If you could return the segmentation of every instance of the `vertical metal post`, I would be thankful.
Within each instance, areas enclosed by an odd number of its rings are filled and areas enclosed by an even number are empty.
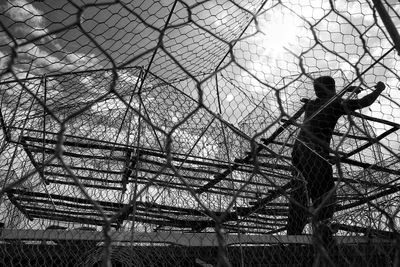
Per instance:
[[[142,126],[141,120],[141,116],[138,116],[137,142],[136,147],[137,147],[136,154],[136,158],[135,171],[133,176],[134,178],[133,190],[133,194],[129,201],[129,203],[133,203],[132,208],[132,213],[133,217],[131,227],[132,239],[135,232],[136,212],[136,202],[138,195],[138,181],[137,183],[138,175],[138,171],[140,152],[140,145]],[[139,113],[141,112],[142,106],[142,101],[139,101]],[[142,79],[142,75],[143,73],[141,68],[140,76]],[[144,80],[144,76],[142,82],[143,85]],[[139,97],[141,97],[140,94]]]
[[[47,103],[47,81],[46,74],[45,76],[44,74],[42,79],[44,80],[43,84],[44,88],[44,93],[43,100],[44,104],[43,111],[43,125],[42,134],[43,132],[42,141],[42,160],[40,168],[42,169],[42,173],[44,173],[44,167],[46,143],[46,111],[45,107]]]
[[[11,140],[10,134],[7,128],[3,115],[1,111],[1,107],[0,109],[0,121],[3,132],[4,133],[5,141],[8,142]]]
[[[400,36],[398,31],[396,27],[390,17],[381,0],[373,0],[374,6],[378,13],[388,32],[391,37],[395,47],[399,55],[400,55]]]

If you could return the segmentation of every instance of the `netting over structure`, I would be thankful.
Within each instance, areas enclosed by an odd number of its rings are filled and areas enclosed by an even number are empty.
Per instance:
[[[0,223],[0,262],[6,266],[234,266],[361,266],[399,265],[400,131],[400,36],[400,3],[388,0],[322,1],[161,0],[157,1],[45,1],[10,0],[0,2]],[[314,224],[314,217],[330,198],[326,196],[320,205],[299,205],[310,216],[302,235],[288,235],[287,226],[290,203],[300,203],[292,197],[294,174],[292,155],[300,131],[306,128],[305,110],[315,97],[313,83],[320,76],[332,76],[336,83],[336,93],[330,100],[355,101],[371,93],[378,82],[385,82],[386,88],[372,105],[340,116],[334,129],[327,161],[332,165],[336,196],[329,225],[338,246],[334,253],[323,246]],[[322,114],[327,106],[322,106],[312,117]],[[351,86],[361,86],[363,91],[347,90]]]

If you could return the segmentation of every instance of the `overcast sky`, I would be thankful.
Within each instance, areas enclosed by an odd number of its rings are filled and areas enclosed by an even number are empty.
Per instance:
[[[244,1],[210,0],[200,4],[196,1],[178,1],[170,17],[173,0],[155,1],[123,1],[119,4],[89,5],[93,3],[106,3],[106,1],[74,1],[74,5],[67,1],[29,1],[23,0],[9,1],[1,0],[2,23],[11,35],[0,30],[0,68],[3,72],[8,65],[12,50],[18,53],[11,68],[18,77],[26,77],[114,67],[142,66],[147,69],[151,61],[150,71],[169,81],[196,99],[200,99],[197,84],[201,88],[203,104],[235,125],[246,122],[255,122],[248,134],[254,135],[275,122],[281,113],[277,108],[275,93],[279,90],[286,113],[291,114],[302,104],[298,101],[303,97],[314,98],[308,75],[315,77],[322,73],[334,75],[339,88],[354,80],[357,86],[363,78],[363,87],[371,87],[380,80],[389,85],[381,100],[362,112],[391,121],[398,120],[400,98],[397,59],[394,51],[359,78],[356,72],[361,73],[392,46],[380,20],[376,21],[369,2],[334,0],[334,10],[328,1],[311,0],[305,1],[269,1],[257,15],[262,1]],[[81,90],[75,101],[87,100],[89,95],[94,98],[106,93],[108,89],[100,90],[98,80],[82,76],[73,88],[60,86],[57,80],[52,81],[56,92],[69,96],[74,95],[74,90]],[[133,86],[137,83],[136,72],[129,75],[120,75],[119,79]],[[399,26],[399,18],[394,12],[399,12],[399,5],[393,5],[391,12],[395,24]],[[157,47],[161,33],[163,49]],[[383,131],[382,125],[376,125],[378,133]],[[168,18],[170,26],[163,31]],[[294,79],[299,79],[297,83],[290,84]],[[110,81],[109,77],[105,77],[105,83]]]
[[[68,129],[72,134],[125,144],[128,136],[131,142],[139,135],[124,125],[121,136],[119,130],[126,106],[112,94],[93,105],[92,100],[109,93],[112,77],[111,72],[101,71],[110,68],[136,67],[132,71],[118,71],[118,81],[114,88],[127,102],[139,80],[140,67],[147,68],[156,76],[149,75],[144,83],[143,102],[155,126],[167,132],[184,119],[202,101],[202,109],[174,132],[173,151],[210,160],[218,159],[231,161],[249,150],[250,143],[244,138],[222,127],[216,118],[205,112],[205,108],[221,116],[226,121],[241,128],[242,132],[251,137],[266,130],[261,137],[266,137],[277,128],[281,112],[278,107],[277,92],[287,115],[292,115],[301,105],[300,98],[313,98],[312,79],[322,75],[331,75],[337,80],[338,90],[351,82],[366,88],[361,97],[380,80],[389,86],[377,102],[361,112],[393,122],[400,123],[399,58],[394,51],[367,72],[362,73],[392,47],[392,43],[379,18],[372,11],[370,1],[349,1],[293,0],[269,1],[262,7],[262,0],[213,0],[207,1],[179,0],[173,10],[173,0],[147,1],[120,1],[116,4],[107,4],[111,1],[56,1],[0,0],[0,69],[2,81],[39,77],[24,84],[32,92],[44,93],[40,83],[41,75],[66,74],[62,77],[48,77],[47,82],[48,106],[56,115],[66,104],[70,113],[90,104],[91,108],[70,124]],[[0,85],[3,115],[10,115],[21,88],[12,85]],[[103,161],[84,162],[77,158],[66,157],[71,165],[116,169],[125,167],[112,159]],[[144,146],[160,150],[157,138],[166,138],[145,124],[142,140]],[[193,207],[200,204],[186,191],[179,198],[169,197],[166,203]],[[93,188],[91,192],[93,198],[122,201],[122,196]],[[397,132],[381,141],[395,152],[399,152],[399,136]],[[400,25],[400,6],[395,0],[391,0],[390,14],[396,26]],[[23,118],[29,108],[31,96],[24,92],[19,115]],[[389,128],[385,125],[373,123],[367,129],[378,135]],[[362,161],[378,162],[381,158],[366,159],[377,151],[375,146],[362,155]],[[160,86],[162,78],[193,98],[189,98],[164,85]],[[159,200],[170,192],[159,186],[160,194],[149,189],[150,194]],[[216,209],[224,207],[219,202],[204,199],[204,204]],[[67,194],[78,194],[73,186],[65,186]],[[84,73],[74,76],[66,73],[100,70],[94,73]],[[131,129],[137,129],[137,118],[132,117]],[[248,179],[249,175],[237,172],[238,179]],[[139,101],[136,97],[130,106],[138,109]],[[346,142],[342,149],[355,149]],[[342,130],[346,121],[342,120],[337,127]],[[289,140],[289,133],[285,132],[283,142]],[[36,175],[36,183],[42,186],[42,180]],[[22,168],[15,163],[15,170],[22,172]],[[28,162],[22,155],[18,163]],[[59,124],[55,123],[54,131],[58,131]],[[356,123],[362,125],[362,120],[355,119]],[[10,67],[13,72],[5,72]]]

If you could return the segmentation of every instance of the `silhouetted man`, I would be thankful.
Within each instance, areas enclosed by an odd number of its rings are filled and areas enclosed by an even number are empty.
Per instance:
[[[317,98],[306,103],[304,121],[301,127],[293,148],[292,155],[292,163],[294,167],[293,189],[290,196],[301,205],[307,209],[308,205],[308,198],[311,198],[314,208],[320,207],[314,216],[313,220],[319,224],[317,230],[322,237],[323,242],[332,242],[332,233],[325,223],[333,216],[336,197],[334,190],[333,170],[329,160],[330,141],[336,124],[340,117],[352,111],[366,107],[372,104],[378,97],[385,88],[385,86],[382,82],[378,82],[373,92],[357,100],[344,100],[340,98],[334,99],[335,93],[335,82],[333,78],[329,76],[322,76],[314,80],[314,88]],[[287,229],[287,235],[297,235],[302,233],[303,229],[307,223],[307,212],[301,207],[291,201],[289,205],[289,213]],[[355,86],[350,88],[357,89]]]

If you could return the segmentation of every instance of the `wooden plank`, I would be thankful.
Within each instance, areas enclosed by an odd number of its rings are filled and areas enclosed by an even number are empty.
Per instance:
[[[132,150],[128,147],[122,146],[113,145],[115,146],[100,144],[103,142],[99,141],[98,142],[98,143],[81,142],[77,142],[65,140],[63,143],[64,146],[75,147],[90,149],[97,149],[115,151],[120,151],[124,152],[128,150]],[[24,136],[23,138],[27,141],[33,142],[36,143],[43,143],[43,140],[39,138],[28,136]],[[55,145],[58,144],[58,141],[54,139],[45,139],[44,142],[46,144],[51,144]],[[79,138],[80,140],[79,136],[74,138]]]
[[[347,158],[340,158],[341,163],[346,163],[355,166],[361,167],[361,168],[374,170],[396,175],[400,175],[400,171],[398,170],[394,170],[383,167],[373,164],[365,163],[351,159]],[[330,160],[330,162],[335,163],[335,162],[337,159],[333,157],[331,157]]]
[[[191,167],[181,166],[175,168],[181,171],[186,171],[190,172],[197,173],[216,175],[221,175],[221,180],[226,178],[225,172],[222,174],[218,173],[218,169],[225,168],[226,164],[215,164],[207,163],[200,161],[191,161],[193,164],[197,164],[197,168]],[[92,155],[65,151],[64,150],[63,155],[75,158],[83,158],[88,159],[110,161],[110,160],[122,162],[126,163],[126,158],[121,156],[122,157],[117,156],[113,157]],[[29,151],[33,153],[46,153],[51,155],[55,155],[55,150],[50,148],[43,148],[43,147],[30,144],[29,147],[30,147]],[[254,173],[253,167],[252,165],[248,166],[242,163],[238,164],[236,163],[235,171],[239,171],[249,173]],[[286,170],[286,171],[290,170],[290,166],[278,165],[265,163],[261,163],[258,165],[262,168],[270,168]],[[166,162],[161,162],[144,157],[140,159],[140,163],[145,163],[162,167],[166,165]],[[216,168],[216,170],[203,169],[199,169],[199,166],[203,166],[208,167],[212,166]],[[190,164],[190,160],[180,159],[175,157],[173,160],[178,162],[183,161]],[[141,152],[140,152],[142,154],[146,154]],[[264,171],[263,169],[260,170]]]
[[[386,238],[390,239],[394,239],[399,237],[399,233],[394,231],[390,232],[391,231],[378,230],[367,227],[363,227],[351,225],[348,225],[335,223],[331,225],[333,226],[332,227],[338,230],[342,230],[344,231],[357,233],[361,233],[365,235],[369,235],[373,236]]]
[[[164,181],[159,179],[155,180],[150,179],[144,176],[140,176],[132,177],[128,182],[137,182],[141,184],[145,184],[152,183],[158,186],[162,186],[179,190],[188,191],[188,187],[179,181],[180,182],[173,182],[172,179],[177,180],[174,173],[160,172],[156,170],[146,169],[141,167],[137,167],[138,171],[145,172],[156,175],[161,174],[161,175],[170,176],[170,180]],[[255,192],[246,189],[253,185],[263,186],[266,191],[272,189],[271,185],[245,180],[231,179],[231,181],[242,184],[247,183],[248,186],[240,190],[240,194],[236,195],[237,191],[231,188],[220,186],[216,186],[212,187],[216,190],[209,190],[208,193],[215,193],[215,194],[231,196],[235,195],[236,197],[250,199],[256,199]],[[106,183],[120,183],[120,181],[115,181],[107,179],[96,178],[88,176],[75,175],[79,180],[96,181]],[[46,171],[43,173],[49,176],[66,178],[70,178],[71,175]],[[197,177],[185,175],[181,175],[182,178],[197,181],[208,181],[208,179],[204,178]],[[54,183],[65,184],[75,186],[77,185],[72,181],[68,182],[54,179],[47,179]],[[107,186],[100,186],[94,183],[92,184],[88,184],[82,183],[85,187],[99,188],[109,188]],[[111,187],[110,185],[109,189],[122,190],[122,187]],[[195,189],[200,186],[191,183],[192,188]],[[123,175],[120,171],[117,175]]]
[[[339,211],[353,208],[367,203],[375,200],[379,198],[387,196],[392,194],[397,193],[400,191],[400,185],[396,185],[396,186],[387,190],[382,191],[373,195],[365,196],[359,200],[345,205],[340,206],[336,211]]]
[[[116,171],[97,169],[85,167],[73,166],[68,166],[73,170],[82,171],[103,173],[115,175],[123,175],[123,171]],[[157,175],[159,174],[167,176],[175,177],[175,173],[171,172],[164,171],[162,172],[159,170],[141,167],[139,166],[135,168],[139,171],[153,174]],[[264,186],[269,186],[264,183],[246,180],[242,180],[235,178],[230,178],[228,179],[224,179],[230,182],[240,183],[241,184],[245,183],[249,185]],[[81,176],[75,176],[82,179],[96,181],[112,183],[120,183],[120,180],[108,180],[101,178],[97,178]],[[197,177],[180,174],[182,178],[194,180],[199,181],[209,181],[208,178]],[[49,163],[44,167],[50,167],[59,168],[63,171],[65,167],[59,164]],[[274,177],[280,179],[288,179],[288,177],[284,175],[279,175],[271,173],[267,173],[269,177]],[[45,171],[44,174],[55,175],[69,177],[68,175],[61,175],[56,173],[52,173]],[[148,178],[142,178],[145,179],[148,183]],[[224,187],[219,187],[219,189],[224,189]]]
[[[133,152],[138,149],[140,155],[145,155],[167,159],[167,154],[161,151],[135,147],[129,146],[116,145],[114,146],[100,144],[103,142],[98,140],[98,143],[88,143],[68,141],[64,141],[63,144],[65,146],[80,148],[86,148],[124,152],[129,151]],[[229,162],[220,160],[201,157],[191,156],[187,159],[187,155],[183,154],[176,153],[172,153],[172,160],[174,161],[194,164],[207,166],[211,167],[222,168],[229,168]],[[43,143],[43,140],[38,138],[28,136],[24,136],[24,139],[31,142],[35,142],[41,144]],[[53,144],[57,144],[57,141],[52,139],[45,139],[45,143]],[[38,153],[43,146],[32,145],[34,144],[28,144],[28,145],[39,149]],[[55,151],[50,148],[45,152],[51,153]],[[120,157],[116,160],[123,161],[125,158]],[[76,155],[75,153],[70,155]],[[105,156],[104,159],[108,159]]]
[[[36,192],[29,192],[21,190],[13,189],[9,191],[14,194],[14,198],[25,201],[30,201],[34,202],[34,198],[43,198],[41,202],[47,202],[50,195],[52,200],[50,203],[54,203],[58,200],[57,204],[65,206],[73,207],[81,209],[92,209],[92,203],[88,199],[72,197],[68,196],[42,193]],[[223,213],[218,211],[212,211],[210,212],[205,210],[204,211],[191,208],[187,208],[170,206],[161,204],[146,202],[136,201],[136,205],[138,210],[152,210],[155,212],[170,212],[173,214],[177,212],[187,215],[196,216],[205,216],[208,214],[212,213],[218,216],[222,216]],[[111,208],[108,210],[115,211],[122,208],[127,204],[122,203],[118,203],[102,201],[97,201],[104,209]],[[77,205],[79,202],[80,206]]]
[[[11,139],[10,134],[8,130],[7,126],[2,113],[1,108],[0,111],[0,121],[1,127],[3,131],[4,136],[6,141],[9,142]]]
[[[389,130],[374,138],[368,138],[368,142],[365,144],[350,152],[346,154],[342,157],[339,159],[341,160],[344,158],[348,158],[356,154],[369,147],[383,139],[385,137],[398,130],[400,128],[394,127]]]
[[[193,233],[167,232],[160,231],[158,232],[139,232],[117,231],[110,231],[109,234],[113,242],[119,242],[156,243],[173,244],[187,246],[218,246],[218,241],[215,233]],[[51,229],[47,230],[13,229],[3,229],[0,234],[0,240],[9,241],[13,240],[28,241],[74,241],[91,241],[102,242],[105,238],[103,232],[97,231],[73,230],[55,230]],[[253,235],[223,234],[226,245],[249,244],[312,244],[312,235],[306,235],[290,236],[286,235]],[[390,244],[394,240],[382,238],[373,238],[357,236],[335,236],[336,241],[340,244],[352,244],[369,243]]]
[[[366,119],[372,121],[377,122],[391,126],[395,127],[399,129],[400,129],[400,124],[386,120],[366,115],[359,112],[352,112],[351,115],[358,117],[362,119]]]
[[[346,133],[342,133],[334,131],[333,134],[333,135],[338,136],[342,136],[347,138],[360,140],[369,141],[371,138],[364,136],[359,136]],[[283,119],[280,121],[287,122],[289,121],[285,119]],[[286,144],[282,143],[280,143],[284,145]],[[292,145],[287,145],[290,146],[294,146]],[[294,124],[291,125],[295,126]]]
[[[113,190],[122,191],[123,189],[123,187],[118,187],[108,186],[96,184],[89,184],[80,182],[82,183],[80,184],[86,188],[92,188],[108,190]],[[66,181],[51,179],[47,179],[48,182],[65,185],[77,186],[77,184],[73,181]]]

